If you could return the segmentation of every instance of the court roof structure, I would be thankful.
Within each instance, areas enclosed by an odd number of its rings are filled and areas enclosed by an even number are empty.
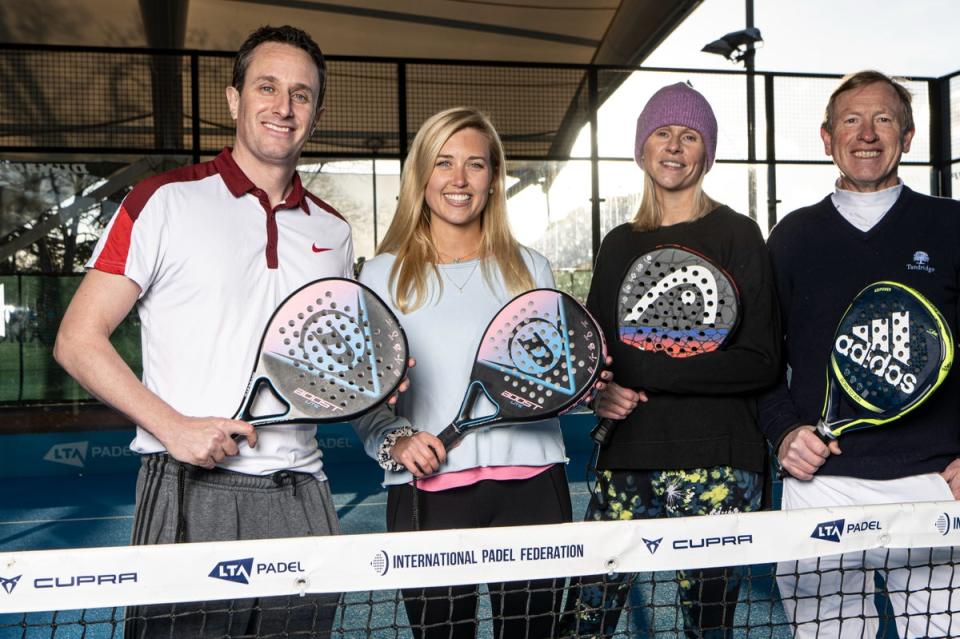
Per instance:
[[[0,5],[0,42],[8,43],[235,50],[248,32],[263,24],[292,24],[310,31],[326,54],[441,59],[547,62],[634,65],[642,61],[702,0],[349,0],[330,2],[315,0],[10,0]]]

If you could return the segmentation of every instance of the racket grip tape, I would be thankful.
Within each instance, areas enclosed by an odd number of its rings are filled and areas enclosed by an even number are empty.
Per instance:
[[[449,425],[442,431],[437,436],[443,445],[445,450],[448,450],[458,442],[463,435],[463,433],[452,424]]]
[[[614,421],[607,418],[601,418],[595,427],[590,431],[590,436],[594,442],[602,447],[606,445],[612,433],[613,429],[616,425]]]

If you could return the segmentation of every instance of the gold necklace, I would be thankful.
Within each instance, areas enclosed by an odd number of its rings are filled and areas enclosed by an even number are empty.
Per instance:
[[[448,263],[458,264],[464,261],[474,255],[479,253],[480,249],[479,247],[459,257],[454,257],[442,252],[438,249],[436,250],[439,256]]]
[[[448,270],[441,267],[444,266],[439,264],[441,272],[452,285],[458,290],[458,294],[462,295],[463,291],[475,273],[481,261],[478,258],[475,262],[472,268],[462,284],[458,284],[447,271]]]

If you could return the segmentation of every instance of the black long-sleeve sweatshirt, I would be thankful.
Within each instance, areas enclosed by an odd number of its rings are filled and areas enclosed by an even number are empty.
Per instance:
[[[649,402],[639,404],[625,420],[616,423],[610,443],[601,450],[598,466],[605,469],[677,469],[727,465],[755,472],[763,472],[766,446],[757,424],[756,394],[775,383],[779,369],[780,328],[768,253],[756,223],[723,205],[698,220],[637,233],[628,223],[612,230],[604,239],[599,252],[587,304],[603,328],[613,360],[614,381],[619,385],[648,392]],[[622,278],[636,258],[664,244],[682,245],[707,257],[731,275],[741,295],[740,322],[735,334],[722,349],[689,357],[675,358],[660,352],[643,351],[618,340],[617,298]]]

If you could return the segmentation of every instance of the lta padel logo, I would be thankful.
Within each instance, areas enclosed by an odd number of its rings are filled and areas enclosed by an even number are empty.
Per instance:
[[[248,585],[253,566],[253,557],[241,559],[219,562],[209,574],[210,577]]]
[[[838,519],[817,524],[810,538],[839,543],[843,532],[845,519]]]
[[[911,365],[911,355],[910,312],[892,312],[888,317],[875,319],[866,324],[853,326],[850,334],[840,334],[835,341],[835,351],[907,395],[916,389],[917,379],[914,374],[907,372]]]

